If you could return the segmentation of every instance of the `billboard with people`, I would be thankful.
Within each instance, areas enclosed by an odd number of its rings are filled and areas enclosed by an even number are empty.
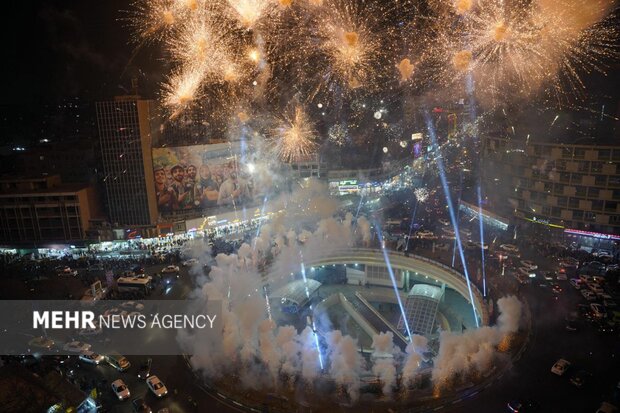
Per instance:
[[[259,182],[256,182],[251,172],[252,161],[249,157],[247,148],[243,152],[240,143],[224,143],[219,144],[153,148],[154,182],[159,212],[164,215],[177,211],[196,209],[225,208],[250,204],[264,192]]]

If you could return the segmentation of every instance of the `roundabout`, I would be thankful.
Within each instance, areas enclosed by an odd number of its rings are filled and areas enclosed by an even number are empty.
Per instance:
[[[251,411],[332,411],[336,403],[342,411],[421,411],[456,398],[460,394],[488,383],[499,370],[508,365],[516,334],[500,326],[489,327],[490,313],[482,295],[474,285],[469,286],[463,275],[453,269],[424,257],[369,249],[339,249],[315,258],[309,257],[298,267],[299,271],[286,274],[272,270],[265,278],[280,281],[277,288],[266,288],[269,318],[260,324],[257,345],[260,353],[272,353],[267,359],[261,354],[244,363],[245,368],[256,372],[255,383],[249,383],[243,372],[229,373],[225,379],[207,379],[210,388]],[[445,373],[446,358],[451,357],[441,345],[445,341],[454,344],[462,338],[471,347],[471,340],[480,341],[466,351],[473,351],[472,357],[488,357],[494,361],[494,368],[468,367],[456,372]],[[420,310],[426,315],[426,330],[416,321],[420,318]],[[309,374],[307,364],[316,364],[316,370]],[[274,374],[273,380],[263,380],[268,374]],[[270,362],[281,366],[275,370]]]

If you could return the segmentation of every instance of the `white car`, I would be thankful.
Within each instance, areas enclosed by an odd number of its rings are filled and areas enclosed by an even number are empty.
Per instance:
[[[453,229],[451,228],[442,228],[441,231],[443,233],[443,237],[445,238],[454,239],[455,237],[455,233]]]
[[[475,245],[480,249],[485,250],[485,251],[489,249],[489,248],[488,244],[484,244],[480,242],[475,242]]]
[[[41,336],[31,339],[28,343],[28,345],[32,347],[40,348],[50,350],[54,345],[55,344],[53,340]]]
[[[417,236],[422,239],[434,239],[436,238],[435,234],[431,231],[426,230],[422,230],[417,233]]]
[[[465,228],[460,228],[459,230],[461,234],[468,238],[472,236],[472,232],[469,230]]]
[[[112,382],[111,386],[113,391],[120,401],[121,400],[128,400],[131,394],[128,388],[122,379],[118,379],[113,382]]]
[[[195,265],[199,263],[198,259],[195,258],[191,258],[191,259],[184,261],[182,265],[185,267],[187,267]]]
[[[596,295],[592,292],[588,290],[582,289],[580,291],[583,297],[588,301],[596,301]]]
[[[500,245],[500,247],[502,250],[513,253],[517,253],[519,252],[519,248],[517,246],[510,244],[504,244]]]
[[[144,309],[144,305],[140,303],[133,301],[128,301],[121,304],[121,307],[128,310],[132,310],[134,309],[138,311],[142,311]]]
[[[78,335],[83,336],[92,336],[100,334],[102,332],[102,328],[97,324],[95,324],[95,328],[87,328],[79,330]]]
[[[578,266],[579,264],[579,260],[576,259],[571,257],[565,257],[560,260],[560,265],[565,267]]]
[[[564,375],[566,371],[567,371],[571,364],[570,362],[564,359],[560,359],[551,367],[551,372],[559,376],[560,376]]]
[[[530,278],[535,278],[536,276],[535,272],[534,272],[530,269],[526,267],[521,267],[518,269],[518,273],[524,276],[526,276]]]
[[[91,345],[83,342],[77,341],[73,341],[65,344],[63,348],[66,351],[78,353],[82,353],[90,350],[91,349]]]
[[[529,270],[534,270],[538,269],[538,267],[534,262],[527,260],[522,260],[521,263],[522,266],[531,269]]]
[[[105,359],[102,355],[95,353],[91,351],[84,351],[79,357],[80,360],[90,364],[100,365]]]
[[[70,267],[66,266],[60,266],[56,268],[56,271],[59,276],[64,275],[72,276],[76,276],[78,275],[78,271],[76,270],[72,270]]]
[[[167,266],[161,271],[163,274],[174,273],[178,273],[179,271],[179,267],[174,265],[170,265],[168,266]]]
[[[153,375],[154,376],[151,376],[146,380],[148,388],[152,391],[155,396],[160,397],[166,396],[168,392],[166,386],[161,381],[158,377]]]
[[[436,244],[435,245],[435,249],[438,250],[443,251],[447,251],[450,249],[450,245],[447,243],[438,243]]]

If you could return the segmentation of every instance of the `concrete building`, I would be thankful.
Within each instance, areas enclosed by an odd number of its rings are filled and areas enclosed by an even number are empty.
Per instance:
[[[95,191],[93,187],[85,184],[63,184],[58,175],[27,178],[0,178],[0,242],[7,245],[30,244],[45,242],[68,242],[85,240],[92,220],[101,218],[101,213]]]
[[[483,143],[483,174],[485,175],[486,191],[496,212],[508,217],[507,213],[526,221],[550,226],[557,229],[586,231],[604,234],[620,234],[620,146],[603,146],[550,143],[529,143],[525,141],[502,138],[485,137]]]
[[[158,132],[154,102],[134,95],[117,97],[112,101],[96,103],[97,121],[99,132],[109,217],[112,225],[130,228],[144,236],[153,235],[158,216],[153,176],[152,141]]]

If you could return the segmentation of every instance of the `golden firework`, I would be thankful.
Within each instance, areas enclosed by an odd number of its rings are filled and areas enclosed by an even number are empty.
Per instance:
[[[316,150],[318,146],[315,142],[317,136],[314,125],[310,120],[301,106],[294,107],[294,115],[290,118],[286,117],[274,131],[274,151],[278,158],[285,162],[297,162],[308,158]]]

